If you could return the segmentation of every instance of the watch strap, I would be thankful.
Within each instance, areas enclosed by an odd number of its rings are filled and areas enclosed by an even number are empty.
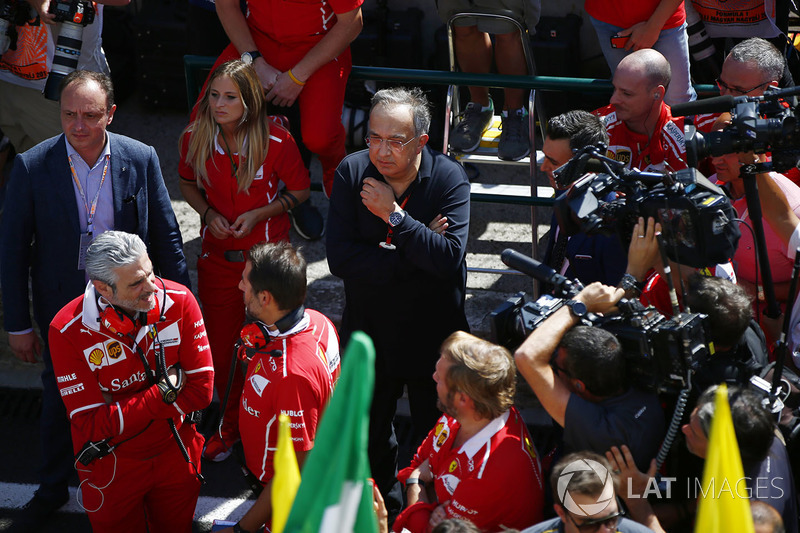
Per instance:
[[[418,478],[413,477],[409,477],[405,482],[406,488],[410,485],[419,484],[417,485],[423,486],[425,485],[424,481]]]

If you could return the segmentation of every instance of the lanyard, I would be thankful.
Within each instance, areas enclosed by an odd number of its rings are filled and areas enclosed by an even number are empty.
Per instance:
[[[221,127],[222,126],[218,126],[219,128],[219,134],[222,138],[225,145],[226,151],[227,149],[226,155],[227,154],[230,160],[232,171],[232,177],[236,177],[236,174],[238,170],[238,167],[233,158],[233,155],[231,151]]]
[[[393,228],[389,225],[387,230],[387,234],[385,242],[379,242],[378,244],[383,248],[389,250],[395,250],[397,245],[392,244]],[[410,193],[402,202],[400,205],[400,209],[404,209],[407,202],[410,197]]]
[[[83,202],[87,216],[87,233],[91,234],[93,229],[93,222],[101,190],[107,175],[110,158],[108,154],[105,157],[105,161],[101,180],[95,196],[90,207],[87,203],[85,194],[77,175],[71,156],[68,156],[68,159],[73,179]],[[87,175],[87,185],[90,171]]]

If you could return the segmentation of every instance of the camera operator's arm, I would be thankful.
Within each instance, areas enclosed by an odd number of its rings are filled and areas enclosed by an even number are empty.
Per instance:
[[[37,12],[42,22],[46,24],[56,24],[55,19],[55,15],[48,12],[51,4],[51,0],[33,0],[28,2]],[[131,0],[96,0],[99,4],[118,6],[124,6],[129,4]]]
[[[783,191],[775,180],[770,177],[768,173],[760,173],[755,176],[762,207],[762,212],[770,226],[785,245],[790,246],[787,252],[787,256],[793,257],[796,245],[800,244],[800,220],[791,207]],[[740,154],[740,162],[754,162],[752,153]],[[790,247],[792,236],[795,240],[795,247]],[[760,162],[757,158],[755,162]]]
[[[574,316],[569,307],[564,305],[544,321],[532,332],[515,353],[515,360],[518,368],[548,413],[559,425],[564,426],[566,408],[571,393],[564,381],[558,379],[550,363],[551,358],[565,333],[580,321]],[[595,281],[582,290],[574,299],[585,304],[588,311],[595,313],[605,313],[616,309],[616,304],[622,297],[625,292],[621,289],[604,285]]]

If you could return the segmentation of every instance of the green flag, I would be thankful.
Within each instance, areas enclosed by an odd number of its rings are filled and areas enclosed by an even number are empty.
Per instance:
[[[344,355],[342,372],[330,403],[322,418],[316,434],[315,443],[304,464],[301,483],[283,533],[350,533],[377,533],[377,524],[373,509],[372,489],[367,480],[371,476],[367,454],[369,414],[374,384],[374,347],[370,338],[362,332],[354,332]]]

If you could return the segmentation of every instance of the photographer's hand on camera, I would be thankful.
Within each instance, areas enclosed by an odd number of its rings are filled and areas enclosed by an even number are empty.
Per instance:
[[[33,0],[28,2],[36,11],[41,21],[46,24],[52,25],[56,24],[56,16],[53,14],[48,12],[50,7],[51,0]]]
[[[645,281],[648,272],[653,268],[658,268],[660,265],[658,244],[655,235],[662,230],[660,223],[655,223],[654,218],[648,217],[646,224],[643,217],[639,217],[638,221],[633,230],[628,252],[628,262],[626,272],[635,278],[637,282],[641,282]]]
[[[626,292],[620,287],[611,287],[597,282],[593,282],[578,293],[573,299],[580,302],[584,303],[589,312],[603,314],[615,312],[618,309],[616,305]]]

